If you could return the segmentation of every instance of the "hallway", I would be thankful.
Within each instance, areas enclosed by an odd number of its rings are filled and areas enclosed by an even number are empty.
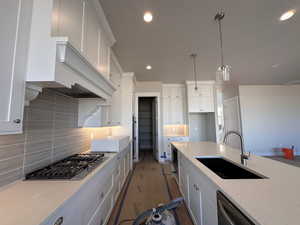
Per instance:
[[[170,202],[169,191],[171,196],[171,200],[181,196],[175,178],[171,172],[170,165],[166,164],[163,165],[154,160],[152,155],[148,153],[141,154],[140,162],[136,163],[131,179],[128,178],[127,182],[130,182],[126,194],[124,188],[123,189],[120,195],[107,225],[131,225],[133,221],[131,221],[144,211],[151,208],[156,207],[161,203],[166,203]],[[181,225],[193,225],[184,203],[175,210]],[[120,206],[121,202],[124,202],[121,208]]]

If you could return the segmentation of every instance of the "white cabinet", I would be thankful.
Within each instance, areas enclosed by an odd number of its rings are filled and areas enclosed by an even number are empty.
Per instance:
[[[183,85],[171,84],[165,84],[167,85],[163,85],[163,97],[162,101],[163,103],[163,121],[164,125],[184,124],[186,123],[185,96],[185,89]]]
[[[98,66],[100,70],[101,73],[108,79],[109,79],[110,71],[110,48],[105,38],[102,34],[102,31],[100,31],[99,36],[100,34],[99,45],[99,57]]]
[[[187,206],[189,206],[189,177],[188,170],[189,164],[188,166],[187,160],[185,160],[181,154],[178,154],[178,164],[179,182],[179,186],[185,200]]]
[[[110,98],[115,90],[114,86],[108,79],[110,65],[109,64],[110,47],[114,44],[115,40],[113,36],[100,4],[98,0],[46,0],[48,1],[33,0],[30,38],[28,60],[27,81],[43,87],[48,87],[52,88],[61,87],[71,88],[77,85],[86,90],[93,93],[102,98],[106,99]],[[102,48],[106,52],[105,59],[105,65],[100,64]],[[101,69],[105,67],[105,72]]]
[[[130,161],[130,144],[123,151],[117,154],[114,159],[91,178],[87,182],[83,184],[79,191],[77,192],[44,221],[41,225],[53,225],[57,224],[76,225],[103,225],[107,224],[109,218],[113,207],[130,169],[128,166]],[[64,223],[55,223],[60,221]]]
[[[202,219],[203,219],[202,204],[202,196],[201,187],[199,183],[197,175],[192,173],[189,177],[189,206],[192,217],[194,221],[197,225],[201,225],[203,224]]]
[[[29,39],[31,8],[32,6],[29,1],[15,0],[10,0],[8,1],[2,1],[0,9],[1,31],[0,47],[1,51],[0,69],[1,73],[0,78],[0,106],[1,104],[0,113],[0,134],[22,133],[23,110],[25,91],[25,80],[26,76],[25,72],[27,68],[27,54]]]
[[[100,43],[100,26],[98,22],[98,18],[92,1],[91,0],[87,0],[85,1],[84,22],[84,30],[83,51],[90,63],[101,72],[99,65],[99,61]]]
[[[110,48],[114,40],[108,41],[108,35],[106,34],[112,32],[105,26],[101,25],[101,20],[104,17],[98,14],[103,11],[96,0],[53,0],[52,27],[52,36],[67,37],[70,44],[83,54],[90,63],[103,75],[107,78],[109,77],[110,61]],[[105,31],[104,27],[109,31]]]
[[[188,206],[191,215],[196,225],[214,225],[218,224],[217,209],[217,204],[216,193],[218,189],[208,177],[202,173],[200,169],[194,166],[188,159],[183,156],[180,152],[178,155],[179,181],[180,189]]]
[[[214,82],[198,82],[197,89],[195,89],[195,84],[191,82],[187,81],[188,104],[188,112],[191,113],[199,113],[214,112]]]
[[[115,56],[112,51],[110,63],[111,64],[110,69],[110,79],[116,88],[116,90],[113,94],[111,100],[111,121],[113,125],[119,125],[121,124],[121,120],[122,110],[121,112],[122,106],[122,100],[121,102],[122,94],[122,74],[123,72],[121,67],[118,62],[117,58]]]
[[[81,50],[82,48],[83,28],[82,23],[83,25],[84,16],[83,18],[85,4],[84,0],[55,0],[53,10],[53,22],[52,26],[53,26],[52,32],[53,36],[62,36],[69,37],[70,42],[76,49]]]

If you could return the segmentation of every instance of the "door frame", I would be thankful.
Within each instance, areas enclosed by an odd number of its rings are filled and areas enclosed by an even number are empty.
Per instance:
[[[135,138],[134,136],[135,144],[135,151],[134,160],[135,162],[139,161],[139,135],[138,130],[139,124],[139,106],[138,108],[139,98],[142,97],[154,97],[157,101],[157,113],[156,117],[158,118],[157,123],[157,128],[156,126],[157,132],[157,153],[156,158],[159,162],[160,158],[161,152],[161,93],[159,92],[136,92],[135,95],[135,107],[134,111],[135,121]]]

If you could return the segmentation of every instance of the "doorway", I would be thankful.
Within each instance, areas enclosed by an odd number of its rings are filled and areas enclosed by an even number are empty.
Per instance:
[[[156,148],[156,126],[155,119],[156,117],[155,112],[156,114],[155,105],[155,98],[153,97],[140,97],[138,103],[138,121],[138,126],[139,136],[138,134],[139,140],[138,139],[140,155],[141,154],[145,154],[151,152],[154,154],[153,150]]]
[[[155,159],[159,160],[160,138],[160,119],[159,95],[140,94],[141,93],[136,95],[135,116],[136,114],[135,134],[135,150],[134,155],[135,161],[139,161],[140,156],[147,155],[151,154]]]

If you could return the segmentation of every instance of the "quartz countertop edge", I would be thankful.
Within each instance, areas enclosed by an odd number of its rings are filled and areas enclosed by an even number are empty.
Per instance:
[[[270,159],[252,154],[249,160],[247,160],[247,168],[268,178],[266,179],[223,179],[221,178],[201,163],[197,161],[196,156],[221,156],[234,162],[240,165],[240,150],[229,147],[222,144],[218,144],[211,142],[172,142],[172,145],[181,153],[198,169],[206,176],[246,215],[255,223],[259,225],[300,225],[300,198],[298,197],[300,188],[300,168]]]
[[[85,177],[81,180],[48,180],[26,181],[21,180],[0,189],[0,211],[1,225],[40,225],[52,215],[55,211],[61,207],[76,193],[80,190],[82,186],[88,182],[94,175],[98,173],[110,163],[119,153],[109,153],[106,160]]]

